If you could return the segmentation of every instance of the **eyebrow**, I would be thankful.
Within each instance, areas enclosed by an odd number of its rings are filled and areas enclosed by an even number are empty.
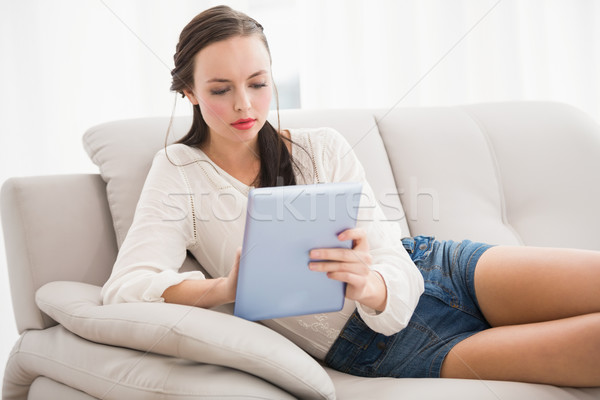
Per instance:
[[[213,78],[205,82],[207,83],[218,82],[232,82],[228,79],[220,78]],[[260,70],[250,75],[247,79],[247,80],[260,75],[265,74],[268,72],[265,70]]]

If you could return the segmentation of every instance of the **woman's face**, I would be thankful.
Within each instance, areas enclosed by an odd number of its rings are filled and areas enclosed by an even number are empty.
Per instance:
[[[193,91],[183,91],[193,104],[199,104],[204,119],[209,127],[210,137],[210,145],[228,144],[244,142],[250,144],[254,144],[258,133],[266,121],[272,96],[270,60],[269,54],[263,42],[255,35],[246,37],[240,36],[217,42],[206,47],[195,55],[194,84]]]

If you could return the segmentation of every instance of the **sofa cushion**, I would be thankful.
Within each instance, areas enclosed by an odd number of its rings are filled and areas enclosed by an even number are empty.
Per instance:
[[[92,342],[78,336],[59,325],[48,329],[26,331],[8,360],[3,389],[3,400],[41,399],[80,400],[100,399],[107,400],[153,400],[176,399],[181,400],[204,399],[238,399],[249,398],[269,400],[291,400],[297,397],[260,378],[235,369],[214,365],[199,363],[187,360]]]
[[[483,135],[487,137],[495,159],[504,197],[506,219],[524,244],[532,246],[555,247],[569,247],[594,250],[600,250],[600,214],[597,209],[600,202],[600,186],[597,181],[600,170],[600,125],[593,117],[578,109],[563,103],[530,101],[526,102],[485,103],[462,106],[461,110],[478,126]]]
[[[400,379],[394,378],[367,378],[349,375],[326,367],[335,385],[337,398],[341,400],[360,399],[428,399],[461,400],[473,399],[480,400],[509,400],[516,399],[539,400],[590,400],[600,398],[600,388],[579,388],[559,387],[551,385],[516,382],[475,379],[407,378]]]
[[[168,118],[156,117],[109,122],[95,126],[87,130],[83,136],[83,145],[91,159],[99,168],[100,173],[107,186],[107,197],[113,221],[118,247],[120,247],[132,222],[136,206],[146,177],[151,166],[154,155],[164,146],[169,122]],[[191,117],[178,117],[173,119],[173,123],[169,137],[168,143],[172,143],[186,133],[191,123]]]
[[[389,156],[397,187],[401,193],[411,233],[433,235],[440,239],[468,239],[497,244],[600,249],[600,214],[597,207],[600,202],[600,186],[596,184],[600,163],[600,126],[588,115],[568,105],[559,103],[530,101],[487,103],[448,107],[401,107],[375,113],[379,130]]]
[[[376,114],[379,128],[388,153],[395,155],[390,159],[397,185],[405,194],[403,201],[411,231],[414,235],[433,235],[438,239],[460,240],[467,239],[495,244],[517,245],[522,244],[505,217],[501,183],[490,147],[482,130],[458,107],[432,107],[428,108],[399,108]]]
[[[340,109],[338,110],[284,110],[280,112],[282,128],[308,128],[329,127],[334,129],[343,135],[364,167],[366,178],[373,190],[384,213],[389,220],[397,222],[405,236],[411,236],[401,201],[402,192],[397,188],[387,150],[374,117],[376,110],[366,109]],[[403,156],[400,152],[394,156]]]
[[[312,358],[289,340],[262,325],[222,313],[200,308],[163,303],[127,303],[101,306],[100,287],[77,282],[49,282],[36,292],[36,301],[39,308],[70,331],[88,340],[114,346],[118,346],[205,363],[224,366],[241,370],[262,378],[301,398],[335,398],[335,392],[330,378],[321,366]]]

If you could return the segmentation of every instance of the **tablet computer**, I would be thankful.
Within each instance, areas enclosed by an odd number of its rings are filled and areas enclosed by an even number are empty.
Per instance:
[[[363,184],[345,182],[319,184],[285,186],[251,189],[248,196],[246,219],[237,286],[234,315],[250,320],[261,320],[300,315],[337,311],[343,308],[345,295],[345,283],[329,279],[325,272],[311,271],[308,266],[310,260],[309,253],[311,249],[337,247],[351,248],[353,240],[339,241],[337,235],[347,229],[355,227]]]

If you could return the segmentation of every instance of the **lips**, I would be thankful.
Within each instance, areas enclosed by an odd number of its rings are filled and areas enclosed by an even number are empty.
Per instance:
[[[245,119],[240,119],[230,125],[239,130],[245,130],[249,129],[253,127],[256,121],[256,119],[249,118]]]

